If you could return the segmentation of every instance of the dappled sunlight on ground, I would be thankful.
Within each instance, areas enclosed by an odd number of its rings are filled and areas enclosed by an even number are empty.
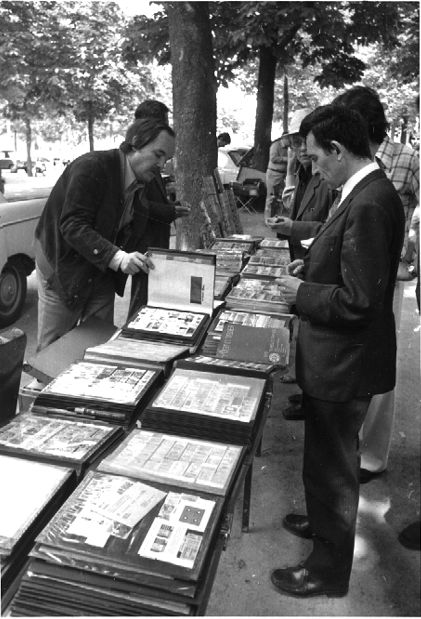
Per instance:
[[[385,497],[384,499],[380,500],[369,500],[362,496],[360,496],[359,503],[359,514],[367,514],[371,516],[375,519],[380,522],[385,520],[385,515],[390,508],[391,504],[391,501],[389,497]]]

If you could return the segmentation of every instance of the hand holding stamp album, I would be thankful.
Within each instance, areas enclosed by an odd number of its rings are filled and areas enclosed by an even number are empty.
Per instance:
[[[148,281],[148,304],[142,307],[123,329],[123,335],[143,339],[149,339],[195,345],[204,333],[213,311],[216,257],[212,254],[151,248],[148,253],[155,267],[150,271]]]

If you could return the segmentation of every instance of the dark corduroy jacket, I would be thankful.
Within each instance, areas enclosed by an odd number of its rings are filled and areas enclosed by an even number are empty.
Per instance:
[[[108,265],[119,248],[129,251],[144,251],[145,247],[160,240],[159,234],[165,238],[169,237],[169,223],[175,218],[175,208],[162,202],[158,196],[157,202],[149,202],[146,196],[146,187],[141,199],[142,207],[134,216],[131,236],[122,245],[119,241],[119,226],[124,206],[124,192],[119,150],[113,149],[106,151],[96,151],[82,155],[67,166],[51,191],[36,229],[35,234],[52,271],[49,281],[53,288],[69,308],[81,306],[89,297],[95,278],[108,270],[114,279],[117,294],[123,295],[127,276],[120,272],[116,273],[108,269]],[[154,194],[160,196],[162,191],[158,187]],[[151,185],[160,181],[152,180]]]

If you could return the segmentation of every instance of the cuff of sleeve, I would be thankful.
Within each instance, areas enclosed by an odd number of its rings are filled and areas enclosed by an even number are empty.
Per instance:
[[[108,265],[109,268],[116,272],[119,270],[123,258],[126,254],[127,253],[122,250],[118,250],[111,260]]]

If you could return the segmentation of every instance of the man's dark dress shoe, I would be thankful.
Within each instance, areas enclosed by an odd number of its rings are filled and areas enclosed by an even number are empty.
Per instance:
[[[301,393],[297,393],[293,394],[288,397],[288,401],[292,404],[297,404],[301,405],[302,404],[303,394]]]
[[[284,593],[297,597],[308,597],[320,595],[326,595],[329,597],[342,597],[346,595],[348,591],[348,584],[326,581],[308,571],[304,566],[300,566],[274,570],[271,575],[271,580],[275,587]]]
[[[284,517],[283,521],[283,525],[288,531],[301,538],[310,539],[313,535],[307,515],[289,514]]]
[[[421,524],[420,520],[412,523],[403,529],[399,534],[398,539],[401,544],[408,549],[412,550],[416,550],[420,551],[421,549],[420,538]]]
[[[283,417],[287,420],[304,420],[305,418],[304,414],[303,409],[300,404],[291,404],[291,405],[283,409],[282,412]]]
[[[384,473],[384,471],[378,472],[373,472],[363,468],[360,468],[360,472],[359,477],[360,484],[364,484],[369,482],[374,479],[378,478],[380,476]]]

